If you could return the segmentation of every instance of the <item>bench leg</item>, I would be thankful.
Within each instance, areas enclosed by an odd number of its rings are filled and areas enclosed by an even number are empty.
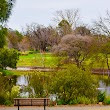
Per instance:
[[[46,110],[46,99],[44,99],[44,110]]]
[[[19,98],[18,100],[18,110],[19,110]]]
[[[18,110],[19,110],[19,104],[18,106]]]

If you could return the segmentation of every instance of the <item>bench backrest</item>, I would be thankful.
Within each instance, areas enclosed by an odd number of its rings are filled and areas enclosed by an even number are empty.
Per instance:
[[[50,99],[48,98],[14,98],[14,106],[44,106],[45,103],[45,106],[48,106],[50,103]],[[45,101],[46,102],[44,102],[44,101]]]

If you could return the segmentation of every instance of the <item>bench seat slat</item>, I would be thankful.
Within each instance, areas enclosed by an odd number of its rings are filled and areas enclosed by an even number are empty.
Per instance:
[[[48,98],[18,98],[14,98],[14,105],[17,106],[18,106],[18,100],[19,102],[19,106],[44,106],[44,99],[45,99],[46,103],[45,105],[48,106],[50,102],[50,99]]]

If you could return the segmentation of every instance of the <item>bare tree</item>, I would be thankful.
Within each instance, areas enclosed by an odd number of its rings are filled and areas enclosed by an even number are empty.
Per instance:
[[[58,11],[57,10],[53,19],[56,23],[57,21],[57,25],[58,24],[63,20],[67,21],[73,28],[73,29],[77,27],[77,23],[78,23],[80,17],[79,16],[79,10],[77,9],[74,10],[70,9],[72,10],[67,10],[61,11],[63,10]]]
[[[94,26],[93,31],[95,33],[104,35],[109,36],[110,36],[110,13],[108,10],[106,13],[106,17],[100,17],[99,20],[94,22]]]
[[[27,36],[24,36],[20,43],[19,44],[19,50],[22,51],[26,51],[30,50],[30,44],[29,40]]]
[[[28,26],[26,34],[26,37],[27,35],[30,41],[31,47],[35,49],[35,50],[39,50],[46,51],[47,47],[57,44],[58,44],[59,40],[58,32],[52,27],[51,26],[47,27],[46,27],[42,25],[37,24],[33,24],[29,26]]]
[[[57,29],[51,26],[49,26],[48,28],[47,26],[49,34],[48,39],[48,43],[50,47],[53,47],[54,45],[58,45],[59,41],[60,43],[61,38],[58,32],[57,33]]]

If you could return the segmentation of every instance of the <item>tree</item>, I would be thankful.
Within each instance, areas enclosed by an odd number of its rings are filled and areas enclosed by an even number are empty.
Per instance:
[[[36,50],[46,51],[47,48],[53,45],[58,44],[59,40],[59,36],[57,31],[52,27],[51,26],[47,27],[46,27],[42,25],[37,24],[33,23],[35,24],[31,24],[30,26],[27,26],[26,36],[27,36],[30,42],[30,46]]]
[[[95,99],[97,95],[97,91],[96,88],[98,84],[97,79],[93,77],[89,71],[84,71],[80,69],[75,66],[68,66],[67,68],[63,70],[59,70],[53,78],[51,86],[51,92],[52,94],[56,94],[58,96],[58,100],[62,100],[63,104],[68,104],[81,103],[85,103],[83,102],[79,102],[82,100],[77,100],[82,97],[84,98],[85,96],[89,101],[89,103]]]
[[[75,34],[78,34],[82,36],[90,35],[91,33],[89,29],[85,26],[79,26],[81,27],[77,27],[74,31]]]
[[[79,20],[79,10],[78,9],[74,10],[66,10],[62,11],[62,10],[56,12],[54,17],[53,20],[58,23],[56,24],[58,25],[57,28],[58,31],[60,36],[63,37],[64,35],[71,34],[73,30],[77,27]]]
[[[57,33],[57,28],[50,26],[47,27],[49,33],[48,36],[48,44],[50,48],[50,49],[55,45],[56,45],[60,42],[61,38],[58,32]]]
[[[0,48],[3,48],[6,43],[6,38],[5,38],[7,34],[7,29],[2,27],[1,25],[0,27]]]
[[[8,19],[11,13],[11,10],[13,6],[15,0],[7,0],[9,1],[5,0],[1,0],[0,3],[0,25],[1,23],[0,28],[0,48],[4,48],[3,47],[5,44],[5,39],[6,41],[5,37],[7,32],[7,29],[2,26],[4,22],[6,22]]]
[[[16,0],[0,0],[0,48],[3,48],[5,44],[6,40],[5,38],[7,31],[7,30],[8,29],[4,28],[3,23],[7,21],[11,13],[12,8],[14,4],[14,1]]]
[[[40,50],[45,51],[47,46],[48,46],[48,32],[47,28],[42,25],[37,25],[39,24],[35,25],[37,24],[32,24],[30,27],[29,25],[26,33],[26,36],[28,36],[30,41],[32,45],[32,48],[33,46],[35,50]]]
[[[74,30],[77,26],[79,18],[79,10],[77,9],[73,10],[67,10],[61,11],[63,10],[58,11],[57,10],[53,19],[55,21],[59,24],[62,20],[67,21],[68,22],[71,27],[72,25],[72,27]]]
[[[0,0],[0,23],[3,23],[7,21],[11,13],[11,11],[13,7],[15,0]]]
[[[72,26],[67,22],[69,21],[63,20],[58,24],[58,28],[59,34],[61,37],[65,35],[73,33],[72,32]]]
[[[24,36],[20,42],[19,45],[19,50],[22,51],[26,51],[30,50],[30,44],[29,40],[27,36]]]
[[[110,74],[110,65],[109,61],[110,49],[110,39],[108,38],[104,38],[107,40],[105,42],[101,44],[100,51],[98,51],[102,54],[103,58],[103,61],[104,59],[103,63],[106,64],[108,71],[109,69],[108,76],[109,77],[110,77],[109,72]]]
[[[73,60],[73,61],[77,66],[78,67],[80,68],[84,66],[83,65],[84,61],[92,55],[95,51],[95,41],[92,37],[88,36],[84,36],[71,34],[72,35],[67,35],[62,38],[60,44],[59,42],[58,46],[54,46],[52,50],[54,54],[56,54],[60,56],[64,56],[72,60]]]
[[[106,17],[100,17],[99,20],[94,22],[94,25],[93,32],[97,34],[102,35],[110,36],[110,13],[108,10],[106,13]]]
[[[19,50],[19,45],[23,38],[23,36],[19,31],[15,30],[8,30],[7,37],[8,42],[8,46],[9,48],[13,48]]]

